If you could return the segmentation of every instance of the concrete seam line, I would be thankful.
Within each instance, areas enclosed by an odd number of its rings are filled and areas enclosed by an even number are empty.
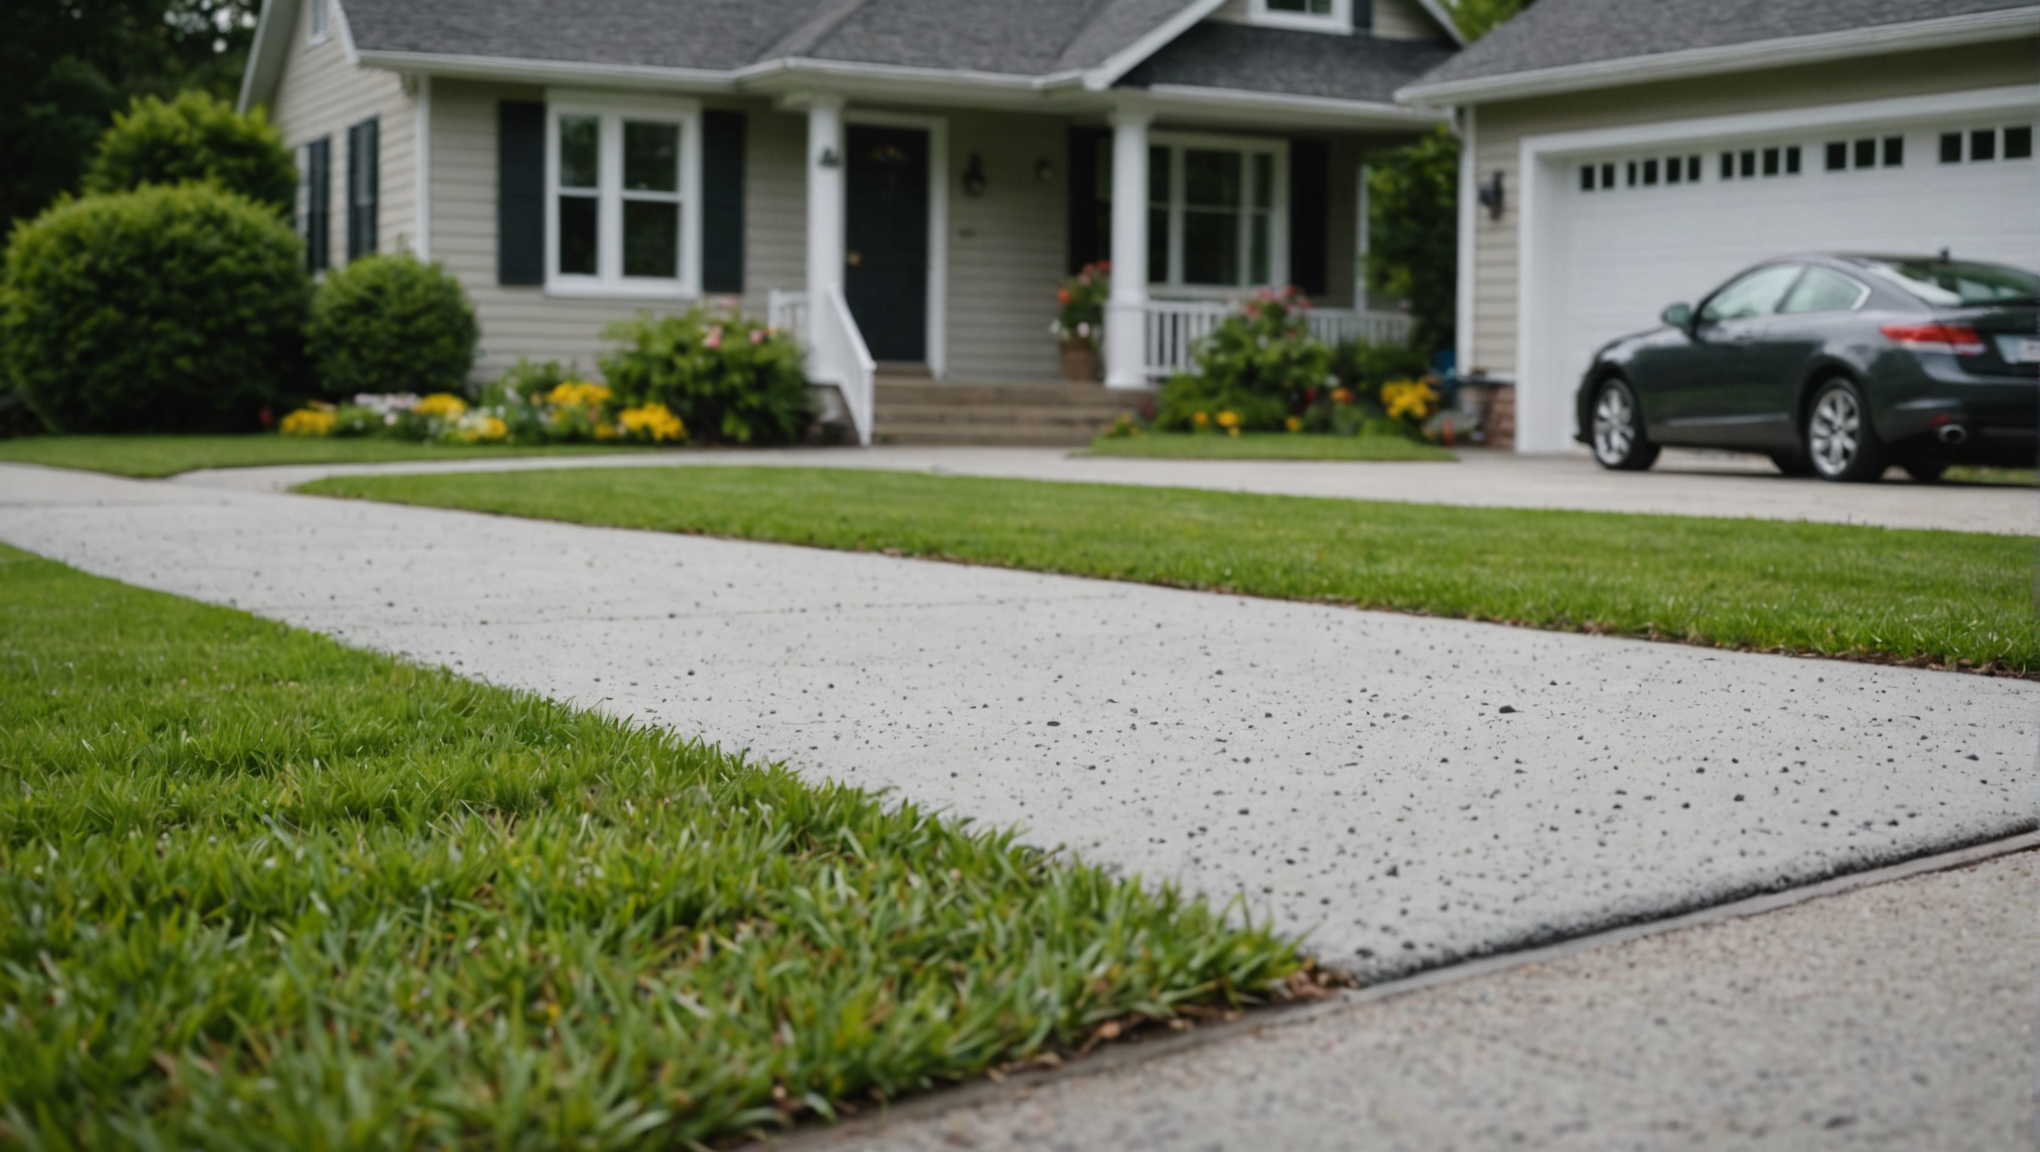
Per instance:
[[[1157,1039],[1116,1044],[1059,1068],[1013,1074],[1002,1082],[981,1079],[949,1089],[938,1089],[832,1127],[806,1127],[766,1142],[794,1152],[825,1149],[833,1141],[852,1139],[891,1122],[918,1119],[981,1105],[1067,1079],[1094,1076],[1271,1028],[1304,1022],[1344,1010],[1520,968],[1552,962],[1608,946],[1764,914],[1855,891],[1965,867],[2016,854],[2040,850],[2040,832],[2030,832],[1768,894],[1741,899],[1661,919],[1609,929],[1550,944],[1475,959],[1348,992],[1321,1002],[1263,1010],[1241,1019]]]

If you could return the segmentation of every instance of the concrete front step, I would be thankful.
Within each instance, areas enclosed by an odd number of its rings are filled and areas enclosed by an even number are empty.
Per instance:
[[[1016,445],[1069,446],[1086,444],[1122,414],[1148,400],[1147,395],[1108,390],[1097,384],[1077,383],[972,384],[883,377],[875,383],[876,437],[880,442],[907,445]]]

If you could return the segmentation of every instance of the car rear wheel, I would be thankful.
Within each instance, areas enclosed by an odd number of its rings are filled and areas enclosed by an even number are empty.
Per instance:
[[[1615,470],[1641,471],[1649,469],[1659,455],[1660,448],[1644,437],[1640,414],[1634,395],[1626,383],[1616,378],[1603,383],[1595,399],[1592,418],[1592,445],[1596,459],[1603,467]]]
[[[1807,454],[1817,475],[1826,480],[1841,482],[1874,482],[1880,478],[1889,461],[1885,448],[1872,426],[1867,403],[1853,381],[1837,379],[1825,383],[1815,395],[1807,420],[1805,436]]]
[[[1940,481],[1950,466],[1944,462],[1923,460],[1906,461],[1902,466],[1905,472],[1915,481],[1921,483],[1936,483]]]

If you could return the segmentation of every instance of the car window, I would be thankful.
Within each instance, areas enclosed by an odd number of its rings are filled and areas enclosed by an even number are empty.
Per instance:
[[[1795,314],[1851,311],[1867,293],[1868,289],[1845,275],[1820,267],[1810,267],[1779,308],[1780,313]]]
[[[2010,303],[2033,303],[2040,298],[2040,275],[2007,266],[1974,262],[1948,260],[1944,261],[1878,261],[1865,264],[1867,270],[1895,284],[1914,296],[1932,305],[1954,307]]]
[[[1801,271],[1801,265],[1773,265],[1753,271],[1725,286],[1711,297],[1701,311],[1701,319],[1709,324],[1770,314]]]

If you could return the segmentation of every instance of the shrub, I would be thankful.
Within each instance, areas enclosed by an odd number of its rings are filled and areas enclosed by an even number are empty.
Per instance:
[[[734,312],[698,307],[680,317],[655,318],[647,314],[611,326],[604,335],[623,347],[600,360],[601,367],[619,402],[630,408],[660,402],[701,440],[742,444],[785,442],[799,437],[811,419],[811,406],[798,345],[786,335],[747,320]]]
[[[1240,312],[1226,318],[1198,347],[1195,373],[1179,373],[1164,385],[1157,422],[1164,430],[1204,430],[1222,413],[1235,417],[1225,423],[1226,430],[1269,431],[1288,429],[1290,418],[1302,414],[1331,381],[1332,350],[1311,335],[1307,321],[1308,302],[1292,288],[1277,292],[1263,292],[1245,304]]]
[[[1084,266],[1079,273],[1065,280],[1056,293],[1061,312],[1052,326],[1052,332],[1063,343],[1081,342],[1096,350],[1103,333],[1104,311],[1110,296],[1110,264],[1105,261]]]
[[[407,254],[368,256],[329,274],[314,300],[307,345],[316,379],[329,394],[463,392],[474,360],[478,332],[475,316],[458,281],[435,264],[430,266]]]
[[[63,432],[227,431],[254,429],[260,411],[302,380],[302,337],[310,290],[296,236],[274,213],[246,198],[200,184],[68,200],[15,230],[7,249],[4,286],[0,286],[0,363],[31,407],[50,427]]]
[[[109,194],[130,191],[144,186],[206,182],[285,212],[293,207],[297,178],[295,164],[280,135],[259,109],[245,116],[236,112],[232,106],[204,92],[189,91],[167,103],[153,96],[135,99],[126,114],[119,114],[99,142],[98,151],[83,180],[86,193]]]

